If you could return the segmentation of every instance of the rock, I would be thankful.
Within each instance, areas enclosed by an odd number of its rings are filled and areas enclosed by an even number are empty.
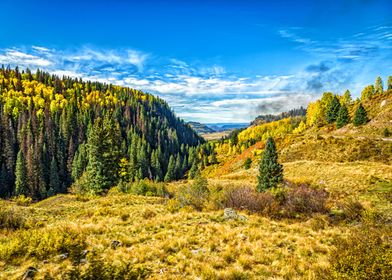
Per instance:
[[[237,219],[238,217],[238,215],[234,209],[230,208],[225,208],[224,211],[224,218],[227,219]]]
[[[80,259],[81,258],[87,257],[86,256],[89,252],[89,250],[83,250],[80,255]]]
[[[380,105],[380,107],[382,107],[386,105],[387,105],[387,100],[383,100]]]
[[[224,211],[224,218],[227,219],[231,219],[243,221],[247,221],[247,218],[245,216],[237,214],[235,210],[231,208],[225,208]]]
[[[58,259],[63,260],[67,259],[69,255],[68,253],[63,253],[65,254],[61,254],[57,256]]]
[[[117,240],[113,240],[111,243],[111,247],[112,249],[116,249],[116,248],[121,246],[123,244],[121,242]]]
[[[31,280],[33,279],[35,275],[38,271],[37,269],[33,267],[29,267],[24,274],[22,278],[24,280]]]
[[[206,250],[202,248],[203,249],[195,249],[190,251],[194,254],[197,254],[201,252],[201,253],[205,253],[206,251]]]
[[[241,234],[238,235],[238,238],[242,240],[246,240],[247,238],[247,236],[246,235],[241,233]]]

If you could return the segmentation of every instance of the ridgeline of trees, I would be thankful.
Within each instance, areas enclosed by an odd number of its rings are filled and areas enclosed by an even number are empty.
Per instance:
[[[261,115],[257,116],[254,121],[251,122],[251,126],[254,126],[266,123],[268,123],[281,120],[286,118],[293,117],[301,117],[306,115],[306,108],[301,107],[299,108],[293,109],[286,112],[284,112],[274,115],[273,114]]]
[[[134,89],[96,82],[67,77],[60,77],[37,70],[35,74],[28,70],[10,69],[3,66],[0,70],[0,198],[23,194],[38,199],[66,191],[73,182],[83,180],[86,187],[95,192],[102,192],[122,181],[133,181],[145,178],[157,181],[169,181],[183,178],[190,170],[194,173],[208,163],[208,158],[214,151],[203,144],[203,140],[187,125],[172,112],[166,102],[159,98]]]

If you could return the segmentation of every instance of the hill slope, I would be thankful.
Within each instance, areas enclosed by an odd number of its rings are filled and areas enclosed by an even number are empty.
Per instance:
[[[25,194],[39,199],[60,192],[65,192],[72,182],[80,177],[88,167],[92,144],[88,142],[90,136],[92,141],[94,134],[101,130],[101,135],[96,135],[98,148],[95,158],[95,169],[100,168],[102,174],[110,179],[109,184],[117,183],[120,159],[124,159],[122,163],[129,170],[128,179],[140,179],[147,178],[161,181],[167,172],[170,158],[182,165],[175,177],[182,177],[185,171],[192,166],[192,162],[185,162],[190,147],[200,144],[204,141],[187,125],[175,116],[166,102],[154,96],[129,88],[65,77],[61,78],[39,71],[34,74],[29,72],[1,68],[0,76],[0,197],[8,197],[15,194]],[[111,173],[105,174],[110,169]]]

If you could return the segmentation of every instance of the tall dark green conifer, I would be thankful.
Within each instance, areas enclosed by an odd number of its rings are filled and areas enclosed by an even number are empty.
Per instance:
[[[364,108],[361,103],[360,103],[357,108],[354,115],[353,123],[355,126],[359,126],[367,123],[368,122],[367,113],[365,109]]]
[[[339,128],[343,127],[349,123],[350,121],[349,113],[347,108],[346,105],[343,104],[340,109],[338,115],[336,122],[336,127]]]
[[[27,173],[25,164],[25,160],[23,155],[22,150],[19,150],[17,157],[15,175],[15,195],[28,195],[27,177]]]
[[[169,159],[169,162],[166,175],[165,176],[164,181],[167,182],[173,181],[175,178],[175,159],[173,155],[171,155]]]
[[[116,185],[118,177],[119,163],[120,160],[119,155],[118,133],[114,123],[109,117],[108,117],[103,120],[100,118],[96,119],[88,139],[88,148],[89,160],[87,168],[88,180],[88,186],[90,190],[96,193],[100,193]]]
[[[56,194],[57,193],[61,192],[61,183],[59,178],[58,169],[57,163],[54,157],[52,157],[50,168],[50,178],[49,185],[48,196],[51,196]]]
[[[341,106],[339,100],[335,95],[327,108],[326,117],[327,122],[331,124],[331,123],[335,122],[338,116],[339,111]]]
[[[271,188],[275,187],[283,181],[283,169],[282,165],[278,161],[278,155],[276,149],[275,143],[272,137],[269,137],[267,140],[264,152],[262,158],[260,162],[259,169],[258,183],[257,190],[261,192]]]

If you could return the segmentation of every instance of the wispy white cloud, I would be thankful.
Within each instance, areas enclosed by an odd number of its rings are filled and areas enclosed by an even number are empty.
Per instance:
[[[213,64],[198,65],[175,58],[159,57],[139,50],[129,49],[112,50],[85,46],[80,48],[63,50],[36,46],[28,48],[10,48],[0,50],[0,64],[17,65],[34,69],[40,68],[62,76],[70,76],[137,88],[160,96],[167,100],[179,116],[189,120],[208,122],[243,122],[250,121],[259,114],[276,113],[296,107],[306,106],[308,102],[315,99],[324,91],[342,92],[349,86],[353,91],[354,96],[359,94],[360,90],[368,80],[380,74],[380,68],[391,63],[392,47],[390,43],[392,36],[392,28],[386,25],[371,28],[347,38],[339,38],[333,41],[319,41],[306,34],[306,30],[298,27],[279,30],[278,35],[293,42],[295,47],[314,55],[314,62],[306,66],[301,70],[293,73],[282,73],[282,75],[267,75],[244,76],[231,73],[221,65]],[[389,70],[392,74],[392,66],[382,72]]]

